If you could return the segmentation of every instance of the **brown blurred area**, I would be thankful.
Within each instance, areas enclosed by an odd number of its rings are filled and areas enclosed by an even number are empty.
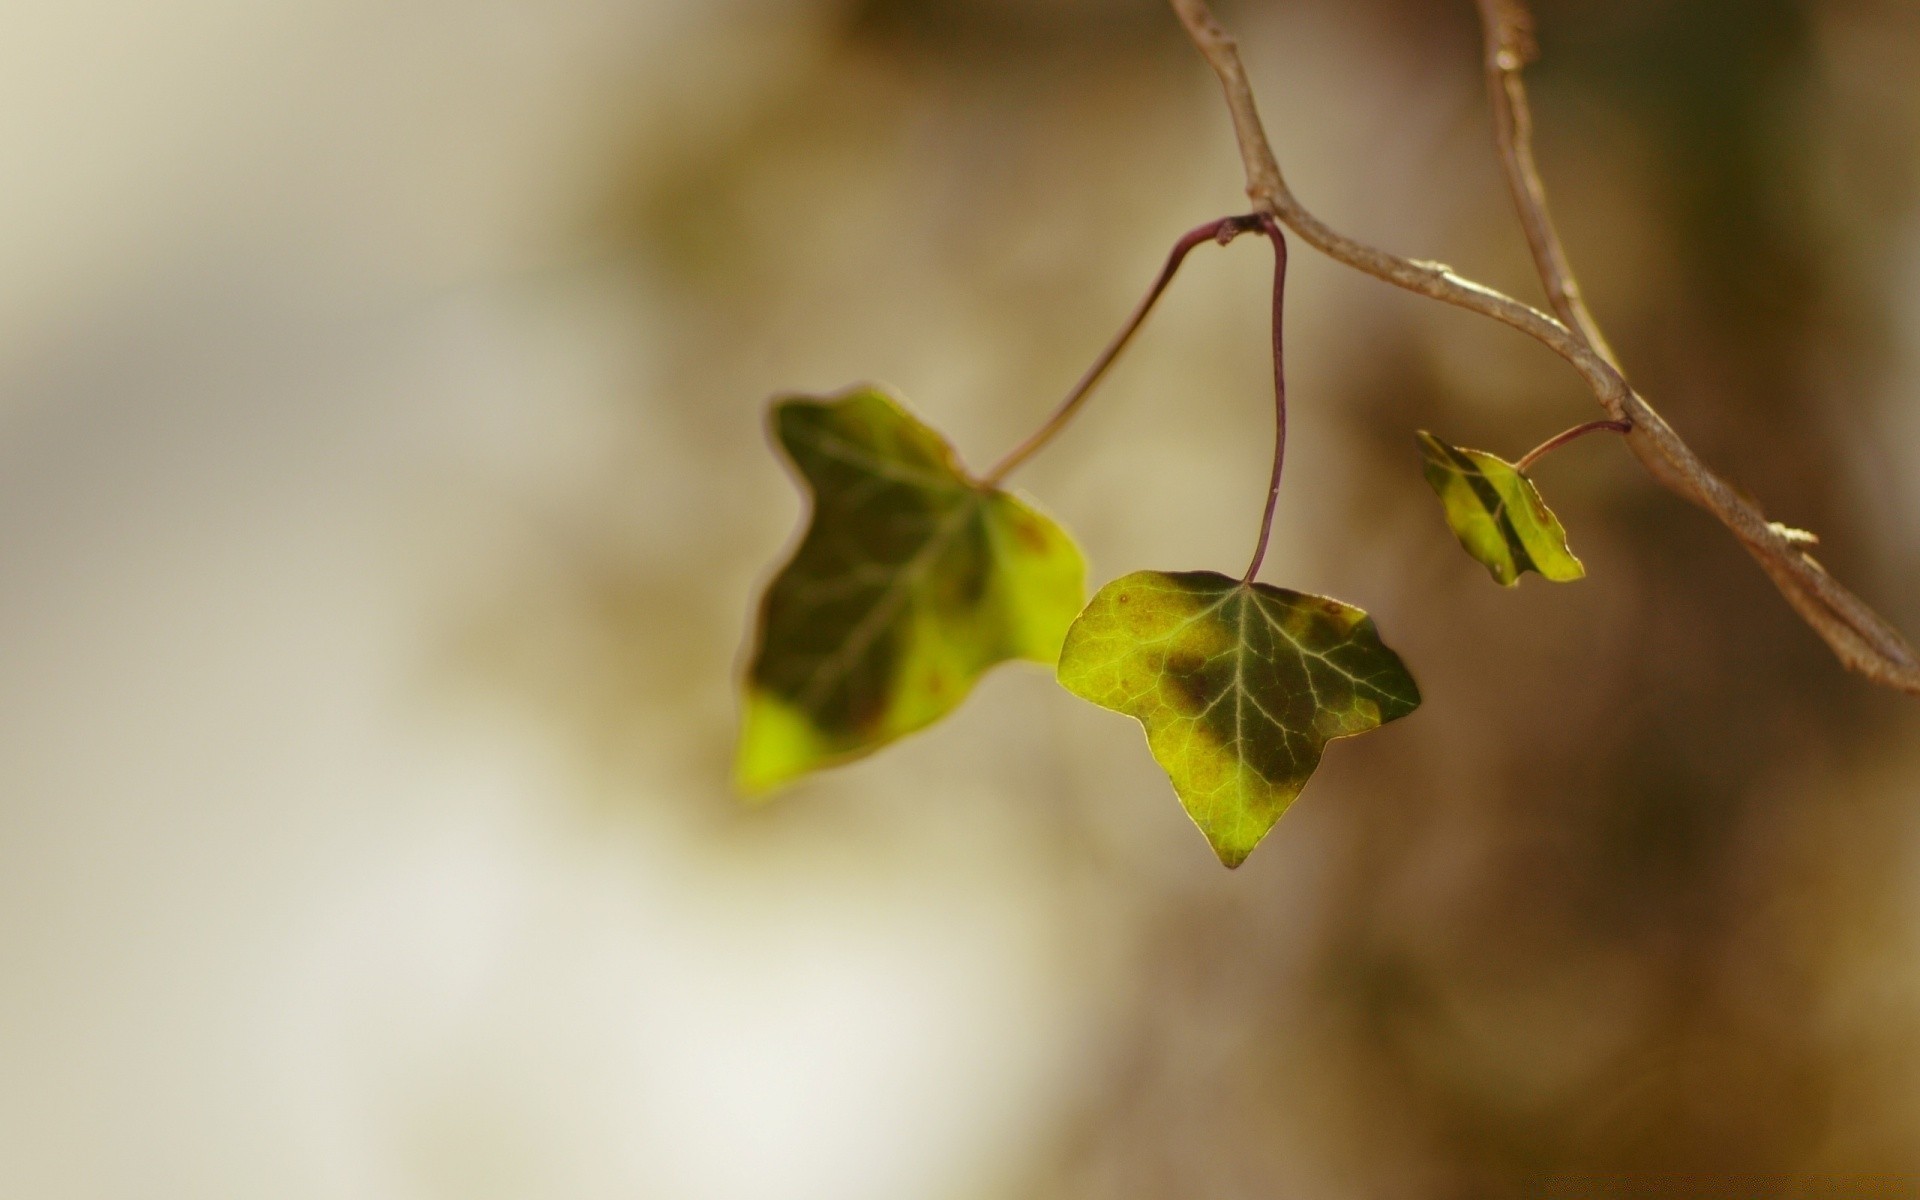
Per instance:
[[[1598,410],[1565,364],[1514,333],[1296,252],[1287,319],[1293,430],[1268,580],[1365,605],[1421,681],[1424,708],[1376,735],[1335,746],[1304,796],[1242,870],[1221,871],[1127,721],[1072,701],[1038,669],[1002,669],[945,725],[752,809],[727,793],[734,674],[749,608],[800,513],[760,426],[770,396],[886,381],[979,465],[1031,429],[1115,329],[1180,231],[1245,205],[1217,88],[1158,0],[504,0],[479,6],[306,0],[272,11],[198,0],[162,17],[126,0],[29,4],[13,15],[0,142],[17,166],[0,218],[0,1192],[25,1196],[1302,1197],[1900,1196],[1920,1185],[1920,708],[1843,673],[1730,537],[1598,437],[1560,451],[1536,472],[1590,577],[1501,591],[1455,546],[1419,473],[1414,428],[1511,456]],[[1910,634],[1920,631],[1920,14],[1909,0],[1539,0],[1538,153],[1576,269],[1635,382],[1699,451],[1782,520],[1819,531],[1823,561]],[[1492,150],[1466,0],[1221,3],[1242,41],[1279,157],[1304,203],[1351,235],[1540,299]],[[1016,480],[1082,538],[1096,583],[1136,568],[1232,569],[1253,539],[1267,454],[1266,256],[1202,247],[1084,417]]]

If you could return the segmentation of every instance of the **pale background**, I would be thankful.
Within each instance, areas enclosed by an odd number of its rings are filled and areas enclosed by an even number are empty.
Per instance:
[[[1298,247],[1289,320],[1295,435],[1268,579],[1365,604],[1417,672],[1428,702],[1414,718],[1333,752],[1305,798],[1241,872],[1220,870],[1125,721],[1072,702],[1036,668],[999,671],[946,726],[750,811],[727,794],[733,676],[749,607],[799,514],[759,426],[769,396],[884,379],[983,463],[1036,422],[1118,323],[1179,231],[1243,205],[1214,84],[1153,0],[169,0],[10,0],[0,8],[0,1195],[57,1198],[882,1198],[1908,1194],[1920,1165],[1920,707],[1844,676],[1729,538],[1596,438],[1540,469],[1593,578],[1502,592],[1454,548],[1417,473],[1414,427],[1511,454],[1596,411],[1570,370],[1510,332],[1346,273]],[[1821,530],[1831,565],[1909,631],[1920,630],[1920,22],[1910,0],[1542,2],[1541,154],[1588,291],[1645,392],[1779,518]],[[1466,0],[1274,0],[1223,9],[1243,35],[1278,149],[1301,197],[1344,230],[1537,297],[1490,152]],[[1203,248],[1084,420],[1019,479],[1081,535],[1097,582],[1137,567],[1232,569],[1250,544],[1266,465],[1265,250]]]

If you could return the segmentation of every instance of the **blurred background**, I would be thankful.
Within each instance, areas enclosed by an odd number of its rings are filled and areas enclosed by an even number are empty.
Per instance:
[[[1217,89],[1158,0],[60,0],[9,0],[0,31],[0,1193],[26,1197],[659,1197],[665,1200],[1912,1195],[1920,1167],[1920,706],[1845,675],[1725,532],[1653,485],[1616,443],[1583,440],[1538,470],[1591,578],[1501,591],[1455,546],[1419,473],[1414,428],[1511,456],[1597,410],[1569,368],[1514,333],[1297,253],[1288,320],[1294,429],[1269,580],[1363,604],[1415,669],[1427,702],[1413,718],[1332,750],[1306,795],[1241,871],[1220,869],[1126,719],[1069,700],[1040,668],[1003,668],[944,726],[750,809],[727,792],[735,678],[750,607],[802,513],[761,429],[770,396],[887,381],[978,465],[1031,429],[1115,329],[1181,230],[1245,205]],[[1819,531],[1824,561],[1907,631],[1920,634],[1920,19],[1912,0],[1540,0],[1539,151],[1576,267],[1637,382],[1701,451],[1783,520]],[[1250,0],[1228,5],[1294,189],[1339,229],[1539,299],[1492,154],[1467,0]],[[1096,584],[1134,568],[1233,568],[1251,544],[1267,462],[1266,253],[1202,248],[1085,417],[1017,480],[1083,538]]]

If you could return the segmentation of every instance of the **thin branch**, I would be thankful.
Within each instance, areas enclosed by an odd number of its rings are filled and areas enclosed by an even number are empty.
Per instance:
[[[1531,16],[1523,0],[1477,0],[1485,38],[1484,64],[1497,145],[1511,193],[1551,307],[1562,323],[1577,333],[1605,361],[1619,371],[1619,362],[1585,303],[1548,208],[1544,186],[1533,155],[1531,108],[1521,75],[1524,66],[1538,57]]]
[[[1514,465],[1516,470],[1525,473],[1542,457],[1564,445],[1594,432],[1607,431],[1623,434],[1630,432],[1631,427],[1625,421],[1597,420],[1577,425],[1551,437],[1522,456]]]
[[[1068,424],[1143,323],[1189,253],[1201,244],[1212,240],[1224,246],[1240,234],[1263,229],[1261,216],[1234,216],[1207,223],[1184,234],[1174,246],[1155,281],[1117,335],[1083,375],[1041,427],[1013,449],[980,478],[981,485],[996,486],[1004,477],[1040,450]]]
[[[1272,292],[1271,343],[1275,406],[1275,438],[1270,477],[1258,539],[1249,565],[1243,577],[1243,585],[1251,585],[1258,573],[1267,551],[1280,488],[1287,436],[1287,399],[1284,370],[1283,337],[1283,319],[1288,250],[1283,231],[1272,216],[1260,214],[1260,230],[1271,242],[1275,260]]]
[[[1806,541],[1794,537],[1710,470],[1647,402],[1630,388],[1596,334],[1593,340],[1576,331],[1584,322],[1577,287],[1554,298],[1569,305],[1572,327],[1498,291],[1459,276],[1442,264],[1403,258],[1342,235],[1308,212],[1289,191],[1265,133],[1235,42],[1218,23],[1204,0],[1169,0],[1189,36],[1220,81],[1233,122],[1252,202],[1329,257],[1396,286],[1491,317],[1540,341],[1577,369],[1613,419],[1631,423],[1627,444],[1659,483],[1720,519],[1762,567],[1797,613],[1826,641],[1845,666],[1881,684],[1920,695],[1920,662],[1903,637],[1802,551]],[[1508,76],[1518,85],[1518,62],[1511,72],[1502,67],[1504,93]],[[1537,210],[1545,216],[1543,191]],[[1570,271],[1556,277],[1570,283]]]

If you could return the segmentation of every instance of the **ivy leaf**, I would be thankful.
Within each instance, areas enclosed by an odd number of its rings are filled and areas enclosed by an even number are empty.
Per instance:
[[[833,398],[788,398],[772,408],[772,431],[812,496],[812,514],[802,542],[763,596],[745,693],[735,778],[744,792],[761,793],[814,769],[850,761],[939,719],[960,704],[982,672],[1007,659],[1029,659],[1051,664],[1084,597],[1084,561],[1061,527],[1013,495],[970,478],[946,441],[878,389],[858,388]]]
[[[1382,643],[1368,614],[1338,601],[1261,584],[1248,585],[1213,572],[1165,573],[1142,570],[1102,587],[1069,631],[1057,671],[1061,684],[1076,695],[1141,722],[1153,755],[1167,772],[1184,807],[1226,867],[1237,867],[1269,831],[1315,771],[1327,741],[1366,732],[1413,711],[1420,702],[1418,687],[1397,655]]]
[[[1585,577],[1584,565],[1569,551],[1563,526],[1541,498],[1531,479],[1511,463],[1483,451],[1457,448],[1424,431],[1418,431],[1425,477],[1442,501],[1447,521],[1464,549],[1489,570],[1495,581],[1506,587],[1516,586],[1520,574],[1531,569],[1550,581],[1567,582]]]

